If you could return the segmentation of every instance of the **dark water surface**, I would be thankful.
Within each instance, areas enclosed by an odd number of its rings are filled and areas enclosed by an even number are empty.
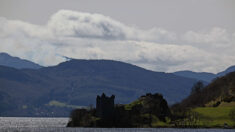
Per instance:
[[[40,118],[20,117],[0,117],[0,132],[235,132],[235,129],[185,129],[165,128],[67,128],[65,127],[69,119],[67,118]]]

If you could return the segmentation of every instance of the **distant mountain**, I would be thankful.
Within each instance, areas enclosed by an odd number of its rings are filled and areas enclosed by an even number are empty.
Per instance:
[[[146,93],[155,93],[157,92],[162,94],[170,104],[180,101],[189,95],[192,85],[197,81],[193,79],[182,77],[169,73],[157,72],[151,71],[129,64],[117,61],[105,60],[69,60],[71,61],[64,62],[56,66],[40,68],[41,69],[16,69],[4,66],[0,66],[0,85],[1,83],[0,92],[0,106],[5,108],[0,110],[0,116],[68,116],[71,109],[81,106],[87,106],[91,104],[95,105],[95,100],[96,96],[104,92],[108,95],[114,94],[116,97],[115,103],[129,103]]]
[[[6,53],[0,53],[0,65],[5,66],[11,67],[19,69],[27,68],[32,69],[38,69],[42,67],[42,66],[39,65],[27,60],[21,59],[17,57],[13,57]]]
[[[199,72],[185,71],[177,71],[179,72],[174,72],[174,74],[180,76],[189,78],[193,78],[195,79],[204,81],[209,83],[210,82],[215,78],[217,77],[217,75],[212,73],[203,72]]]
[[[235,70],[235,66],[232,66],[228,68],[224,71],[218,73],[217,76],[223,76],[231,72],[234,72]]]
[[[209,83],[216,78],[219,77],[223,76],[231,72],[234,72],[235,70],[235,66],[232,66],[228,68],[224,71],[220,72],[216,74],[205,72],[200,72],[186,71],[182,71],[174,72],[173,74],[184,77],[197,79],[198,80],[204,81]]]

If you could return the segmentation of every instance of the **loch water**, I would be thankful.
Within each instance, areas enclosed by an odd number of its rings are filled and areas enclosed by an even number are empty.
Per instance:
[[[66,128],[66,125],[69,120],[69,118],[45,118],[25,117],[0,117],[0,132],[235,132],[235,130],[233,129],[186,129],[166,128]]]

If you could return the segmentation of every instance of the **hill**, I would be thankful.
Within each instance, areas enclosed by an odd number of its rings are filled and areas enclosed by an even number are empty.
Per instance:
[[[232,66],[228,68],[224,71],[217,73],[217,76],[223,76],[231,72],[234,72],[235,70],[235,66]]]
[[[0,66],[0,96],[2,99],[2,104],[7,107],[0,112],[0,116],[68,116],[71,109],[83,106],[87,106],[91,104],[95,104],[95,96],[104,92],[109,95],[114,94],[118,97],[116,103],[129,103],[137,98],[144,93],[148,92],[151,93],[162,93],[163,95],[170,104],[181,101],[184,98],[189,94],[192,86],[197,80],[177,76],[173,74],[160,72],[154,72],[129,64],[117,61],[105,60],[76,60],[75,59],[62,63],[56,66],[40,68],[41,69],[16,69],[4,66]],[[11,108],[13,109],[6,109]]]
[[[177,71],[179,72],[174,72],[174,74],[180,76],[189,78],[193,78],[199,80],[204,81],[209,83],[210,82],[215,78],[217,77],[217,75],[212,73],[203,72],[199,72],[185,71]]]
[[[231,72],[224,76],[220,77],[219,77],[214,80],[207,86],[203,88],[199,85],[201,83],[197,83],[198,85],[195,85],[194,90],[189,97],[188,97],[181,102],[181,103],[173,105],[171,108],[175,117],[178,120],[175,120],[176,124],[180,127],[202,127],[213,128],[217,127],[222,128],[234,128],[235,126],[235,72]]]
[[[211,106],[217,106],[223,103],[235,101],[235,72],[232,72],[224,76],[220,77],[215,80],[210,84],[201,90],[192,94],[181,102],[181,105],[184,107],[192,107]]]
[[[13,57],[6,53],[0,53],[0,65],[5,66],[12,67],[18,69],[28,68],[31,69],[38,69],[42,67],[42,66],[39,65],[30,61],[18,58],[19,57]]]

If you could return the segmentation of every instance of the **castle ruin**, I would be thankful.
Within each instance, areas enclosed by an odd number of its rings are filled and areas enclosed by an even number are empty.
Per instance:
[[[113,94],[111,97],[107,97],[104,93],[100,96],[98,95],[96,99],[96,116],[103,119],[112,119],[114,116],[114,101],[115,97]]]

